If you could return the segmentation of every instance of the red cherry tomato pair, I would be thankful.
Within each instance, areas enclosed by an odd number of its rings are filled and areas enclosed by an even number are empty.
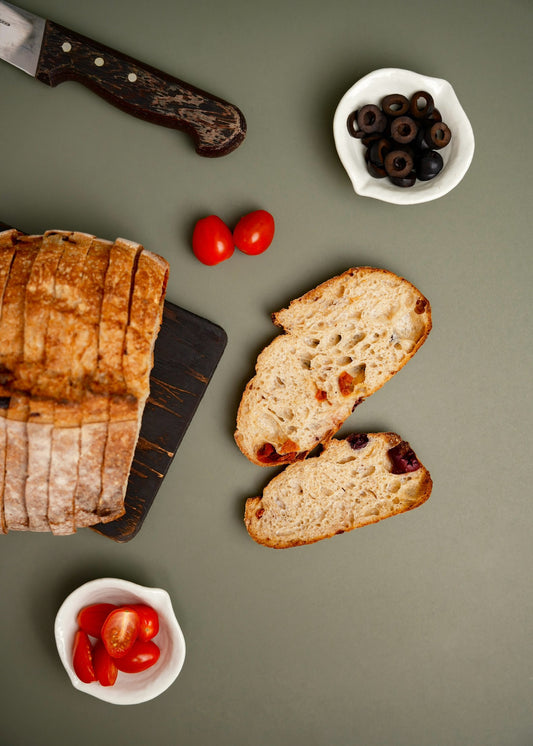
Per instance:
[[[156,663],[160,655],[160,650],[153,640],[159,630],[159,619],[156,611],[147,605],[137,604],[121,607],[110,604],[100,603],[83,608],[78,615],[77,620],[79,628],[75,636],[73,650],[73,664],[76,675],[84,683],[98,682],[103,686],[112,686],[115,682],[119,671],[135,673],[145,670]],[[90,637],[97,638],[93,648]]]
[[[240,219],[232,232],[226,224],[217,216],[211,215],[201,219],[197,222],[193,232],[192,242],[194,255],[203,263],[212,266],[228,259],[233,255],[235,247],[245,254],[256,255],[263,253],[272,243],[275,229],[274,219],[270,213],[264,210],[256,210],[244,216]]]

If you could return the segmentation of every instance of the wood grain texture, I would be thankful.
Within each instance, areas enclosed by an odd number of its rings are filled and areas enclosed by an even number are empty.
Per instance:
[[[163,323],[156,343],[153,368],[150,380],[151,392],[145,408],[140,435],[129,477],[125,503],[126,511],[122,517],[112,522],[91,527],[95,531],[118,542],[128,542],[138,533],[152,505],[157,493],[222,355],[227,342],[226,333],[220,326],[166,301],[164,306]]]
[[[214,157],[225,155],[235,149],[244,139],[246,132],[246,123],[242,112],[235,106],[215,96],[110,48],[47,20],[36,78],[51,86],[55,86],[64,81],[71,80],[81,83],[115,106],[129,114],[147,121],[186,132],[191,136],[195,144],[196,152],[203,156]]]

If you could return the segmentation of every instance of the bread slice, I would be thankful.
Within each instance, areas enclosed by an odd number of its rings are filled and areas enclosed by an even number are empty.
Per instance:
[[[39,392],[54,400],[53,425],[51,433],[49,480],[48,518],[51,531],[58,536],[75,532],[74,513],[74,497],[76,488],[81,434],[80,430],[82,417],[81,404],[83,382],[76,378],[73,368],[73,362],[78,356],[75,341],[79,318],[78,308],[80,301],[80,294],[86,259],[93,237],[88,234],[73,232],[57,232],[63,244],[63,250],[55,272],[53,298],[46,331],[44,363],[39,378]]]
[[[31,397],[29,403],[29,412],[27,424],[28,458],[27,478],[25,485],[25,500],[28,517],[28,530],[33,531],[51,531],[48,515],[49,499],[49,485],[54,413],[54,402],[50,399],[39,399]]]
[[[25,488],[28,466],[27,422],[29,413],[29,398],[26,394],[16,393],[11,396],[9,407],[7,412],[5,458],[6,466],[4,484],[4,516],[7,530],[29,530],[29,521],[25,498]]]
[[[429,302],[410,282],[388,271],[369,267],[351,268],[313,289],[273,316],[274,323],[286,331],[274,339],[258,356],[255,375],[247,384],[238,409],[235,441],[245,456],[254,463],[264,466],[293,462],[304,458],[318,443],[327,443],[356,407],[400,370],[424,343],[431,329],[431,311]]]
[[[74,370],[73,363],[80,357],[80,351],[76,348],[77,333],[83,313],[83,307],[80,311],[81,288],[87,255],[93,239],[91,235],[75,232],[62,232],[63,251],[56,269],[52,305],[50,309],[45,342],[44,367],[39,377],[39,393],[46,395],[59,400],[66,399],[70,401],[81,397],[79,393],[84,383],[79,377],[79,370]]]
[[[149,392],[155,342],[160,328],[169,269],[168,261],[144,249],[138,256],[133,283],[122,365],[123,382],[126,394],[112,397],[110,407],[110,419],[103,466],[102,489],[98,510],[102,522],[110,522],[124,513],[124,499],[129,475],[140,430],[145,403]]]
[[[45,365],[46,338],[51,309],[55,299],[55,280],[58,266],[62,256],[65,242],[63,238],[70,234],[57,231],[48,231],[43,237],[26,286],[24,317],[24,344],[23,355],[16,373],[18,388],[28,391],[32,391],[43,372]]]
[[[67,402],[55,401],[54,406],[54,421],[52,431],[52,439],[50,460],[49,485],[48,518],[51,531],[57,535],[64,535],[71,534],[76,531],[74,507],[81,445],[81,408],[78,402]]]
[[[0,533],[4,534],[8,531],[5,522],[3,506],[6,438],[6,413],[9,406],[11,392],[4,384],[5,382],[0,375]],[[0,321],[4,294],[12,263],[16,248],[16,239],[18,235],[18,231],[11,229],[0,233]]]
[[[6,409],[5,434],[3,496],[3,530],[26,530],[28,526],[28,517],[25,500],[25,485],[27,473],[28,446],[27,441],[27,420],[29,412],[29,400],[26,395],[12,390],[16,370],[23,358],[24,346],[24,324],[25,290],[40,243],[40,237],[30,236],[10,232],[8,240],[15,248],[10,264],[9,272],[3,295],[0,322],[0,369],[1,383],[9,403]]]
[[[66,238],[70,234],[60,231],[48,231],[43,237],[26,286],[24,320],[24,349],[23,358],[17,370],[17,385],[20,389],[31,391],[37,383],[45,368],[46,339],[51,310],[55,297],[55,280],[57,271],[63,252]],[[48,516],[49,484],[54,404],[51,398],[35,396],[29,399],[29,413],[26,431],[28,444],[28,470],[25,488],[25,500],[28,517],[28,528],[32,531],[50,531]]]
[[[246,501],[244,521],[249,534],[256,542],[272,548],[285,548],[308,544],[373,523],[418,507],[429,498],[432,487],[431,475],[418,460],[407,442],[394,433],[353,434],[344,439],[331,439],[320,455],[289,465],[266,486],[262,497],[251,498]]]
[[[99,349],[95,391],[105,391],[108,398],[108,424],[103,458],[101,464],[101,488],[97,508],[97,514],[101,522],[107,522],[115,519],[124,513],[123,499],[126,485],[120,464],[125,460],[131,465],[131,431],[137,418],[138,407],[135,398],[127,395],[123,362],[136,266],[143,247],[139,244],[119,237],[111,247],[108,267],[105,279],[99,330]],[[122,425],[128,419],[130,424]]]
[[[83,394],[81,423],[80,455],[78,467],[78,478],[74,500],[75,524],[80,527],[93,525],[99,521],[97,510],[102,484],[102,466],[108,430],[109,410],[109,400],[105,394],[95,394],[86,387]],[[88,253],[84,278],[80,292],[80,314],[75,346],[79,353],[73,363],[73,367],[79,380],[91,381],[95,378],[98,366],[99,347],[98,342],[106,272],[108,267],[112,242],[95,238]]]

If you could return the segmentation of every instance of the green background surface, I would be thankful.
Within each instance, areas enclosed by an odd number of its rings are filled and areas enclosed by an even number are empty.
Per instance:
[[[82,230],[105,238],[128,237],[165,256],[172,266],[167,299],[224,327],[228,346],[142,529],[134,540],[123,546],[86,529],[71,537],[11,533],[0,538],[1,746],[46,746],[59,743],[261,746],[530,746],[533,742],[531,404],[531,123],[532,6],[529,0],[367,1],[201,0],[186,3],[167,0],[76,3],[34,0],[25,7],[238,104],[247,118],[248,136],[235,152],[220,159],[201,159],[186,136],[127,116],[74,82],[51,89],[8,65],[0,64],[0,142],[1,146],[0,219],[34,233],[53,228]],[[407,367],[355,412],[340,431],[394,430],[409,440],[435,481],[431,499],[417,511],[312,546],[283,551],[263,549],[249,538],[242,521],[244,499],[261,492],[268,474],[244,459],[232,440],[236,407],[259,350],[276,334],[269,315],[321,281],[359,263],[387,268],[411,280],[432,302],[434,328],[426,344]],[[357,79],[379,67],[402,67],[450,81],[472,123],[476,140],[475,158],[462,183],[442,199],[417,206],[396,206],[356,196],[336,154],[331,125],[337,101]],[[183,673],[159,699],[133,707],[112,706],[74,690],[61,666],[53,638],[54,616],[64,597],[83,581],[112,575],[168,590],[188,645]],[[276,241],[262,257],[235,256],[221,266],[206,268],[191,255],[190,238],[195,219],[214,212],[230,223],[255,207],[269,209],[277,221]]]

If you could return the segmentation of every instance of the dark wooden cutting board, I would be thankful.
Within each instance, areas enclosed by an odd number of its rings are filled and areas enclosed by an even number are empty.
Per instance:
[[[125,501],[126,512],[121,518],[109,523],[94,525],[91,529],[118,542],[129,542],[139,531],[148,513],[179,446],[211,379],[227,343],[227,335],[221,327],[166,300],[162,324],[156,343],[154,353],[154,366],[151,373],[150,396],[145,407],[140,434],[129,478]],[[9,225],[0,221],[0,231],[11,229]]]
[[[125,502],[126,512],[122,517],[110,523],[93,525],[93,530],[118,542],[129,542],[139,531],[148,513],[179,446],[211,379],[227,343],[227,335],[221,327],[178,306],[166,301],[164,309],[163,321],[154,352],[154,365],[151,376],[151,392],[145,408],[140,434],[129,478]]]

